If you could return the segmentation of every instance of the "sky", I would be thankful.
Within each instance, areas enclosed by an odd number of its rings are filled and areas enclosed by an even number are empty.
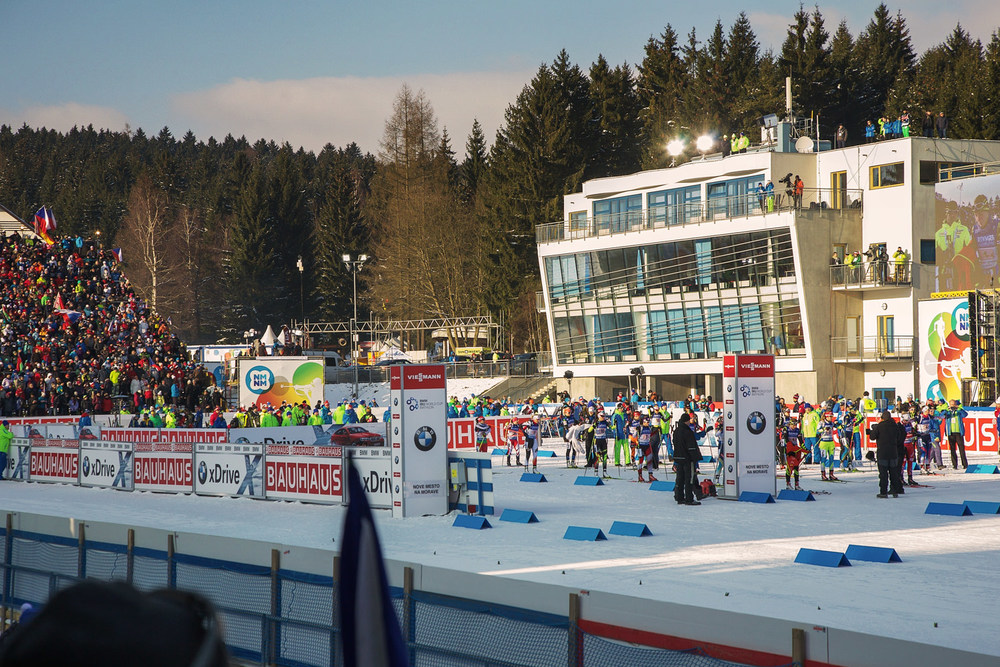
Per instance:
[[[747,4],[728,0],[685,6],[654,0],[620,0],[616,3],[560,0],[431,0],[347,2],[237,0],[153,2],[147,0],[80,2],[69,0],[6,0],[0,4],[0,24],[6,37],[1,79],[0,124],[69,130],[75,125],[122,130],[127,125],[154,135],[167,126],[178,139],[191,129],[199,140],[245,135],[251,142],[261,137],[318,152],[327,142],[340,147],[352,142],[375,154],[394,98],[404,83],[425,93],[460,157],[475,118],[490,141],[503,121],[504,111],[538,68],[566,48],[572,61],[585,69],[602,53],[611,65],[642,62],[644,44],[670,23],[682,37],[693,27],[704,37],[719,19],[727,29]],[[904,12],[917,53],[942,41],[958,22],[984,43],[1000,25],[1000,4],[993,0],[918,0],[889,8]],[[762,47],[778,50],[799,3],[779,0],[747,12]],[[868,24],[877,3],[847,0],[820,5],[829,33],[844,19],[855,36]]]

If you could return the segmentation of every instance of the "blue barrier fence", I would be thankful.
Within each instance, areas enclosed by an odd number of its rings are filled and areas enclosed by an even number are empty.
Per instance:
[[[26,601],[41,607],[54,594],[84,579],[127,581],[143,592],[166,588],[197,592],[211,601],[217,609],[230,653],[241,663],[301,667],[318,667],[342,664],[338,592],[334,565],[330,577],[281,568],[279,551],[273,550],[270,565],[250,564],[176,552],[173,536],[168,534],[166,550],[135,546],[131,530],[126,545],[86,539],[84,524],[77,525],[78,538],[13,529],[10,514],[5,527],[0,527],[0,544],[3,618]],[[565,616],[411,589],[391,587],[394,605],[408,643],[411,666],[477,665],[484,667],[546,666],[561,664],[580,667],[629,664],[680,667],[739,667],[734,663],[707,657],[701,650],[675,651],[626,644],[583,632]]]

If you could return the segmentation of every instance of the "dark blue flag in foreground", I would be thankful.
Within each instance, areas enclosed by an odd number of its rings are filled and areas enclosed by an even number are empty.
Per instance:
[[[364,488],[356,468],[348,463],[347,468],[349,503],[345,518],[341,546],[340,592],[340,610],[344,663],[346,667],[404,667],[408,664],[406,647],[390,596],[380,546]]]

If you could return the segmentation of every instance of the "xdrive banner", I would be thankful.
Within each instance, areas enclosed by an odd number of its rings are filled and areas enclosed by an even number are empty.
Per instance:
[[[200,443],[195,445],[195,478],[194,490],[196,494],[235,496],[261,498],[265,497],[263,470],[264,445],[258,444],[214,444]]]
[[[80,441],[80,449],[79,482],[81,486],[112,488],[131,491],[134,487],[134,445],[130,443],[107,441]]]

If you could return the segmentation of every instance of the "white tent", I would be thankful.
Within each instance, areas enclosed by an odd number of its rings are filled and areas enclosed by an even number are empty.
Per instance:
[[[271,326],[272,325],[268,325],[266,330],[262,336],[261,336],[260,340],[267,348],[271,348],[271,347],[277,338]]]

